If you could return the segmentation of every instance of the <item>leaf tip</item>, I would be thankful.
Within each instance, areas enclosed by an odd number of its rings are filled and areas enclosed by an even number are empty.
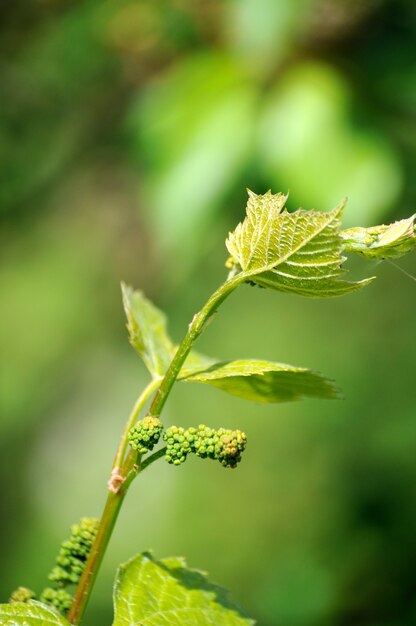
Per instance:
[[[121,280],[120,285],[123,301],[125,305],[129,297],[133,291],[133,288],[125,282]]]
[[[348,197],[346,195],[345,197],[341,199],[341,201],[337,204],[333,210],[333,212],[337,217],[341,217],[346,206],[348,201]]]

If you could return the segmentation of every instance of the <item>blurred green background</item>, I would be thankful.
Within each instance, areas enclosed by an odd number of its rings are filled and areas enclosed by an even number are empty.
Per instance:
[[[19,583],[41,590],[67,528],[81,516],[100,514],[112,457],[125,417],[148,376],[127,341],[119,290],[121,278],[144,290],[170,316],[170,332],[179,341],[194,312],[224,277],[225,235],[243,217],[247,186],[257,192],[290,190],[289,206],[328,210],[348,194],[345,225],[369,225],[398,219],[415,212],[414,150],[416,146],[416,6],[408,0],[120,0],[110,1],[18,0],[0,3],[0,217],[1,357],[0,397],[1,529],[0,589],[2,602]],[[214,580],[226,586],[262,626],[409,626],[416,623],[415,578],[416,537],[415,282],[391,264],[351,263],[354,277],[379,276],[370,288],[342,299],[316,301],[245,287],[231,297],[197,348],[219,358],[259,357],[317,369],[335,378],[344,390],[345,400],[277,405],[249,404],[205,386],[178,386],[166,407],[165,422],[186,425],[204,423],[246,429],[250,444],[236,473],[194,458],[177,470],[161,462],[131,488],[85,620],[87,626],[111,624],[111,585],[117,563],[149,547],[159,556],[184,555],[192,566],[206,568]],[[416,255],[398,260],[402,268],[416,276]]]

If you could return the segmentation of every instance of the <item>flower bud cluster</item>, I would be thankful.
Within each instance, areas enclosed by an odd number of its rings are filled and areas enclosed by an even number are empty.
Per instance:
[[[200,425],[197,429],[189,429],[192,433],[194,437],[193,443],[195,454],[203,458],[211,458],[219,461],[225,467],[235,468],[241,459],[241,455],[246,446],[247,440],[246,434],[239,430],[231,431],[233,430],[221,428],[217,430],[208,427],[204,425]]]
[[[58,565],[53,568],[48,577],[55,584],[55,588],[48,587],[43,590],[40,596],[40,601],[57,609],[64,617],[72,605],[72,595],[64,588],[69,585],[74,585],[78,583],[82,574],[99,526],[99,520],[92,518],[83,518],[79,523],[71,526],[71,535],[69,539],[62,542],[56,561]],[[35,593],[26,587],[20,587],[11,594],[9,602],[28,602],[36,598]]]
[[[140,454],[144,454],[152,450],[154,446],[158,443],[163,427],[158,417],[150,416],[145,416],[142,420],[138,421],[134,427],[129,432],[128,437],[130,445],[133,449],[138,451]]]
[[[36,598],[36,594],[31,589],[21,586],[14,590],[9,599],[9,603],[23,602],[25,603]]]
[[[80,523],[72,526],[70,538],[62,543],[59,553],[56,559],[57,567],[53,568],[49,576],[49,580],[64,586],[68,584],[77,584],[83,571],[93,542],[97,533],[99,521],[93,518],[82,518]]]
[[[200,424],[198,428],[189,428],[185,430],[184,428],[173,426],[166,430],[163,437],[167,444],[167,449],[165,455],[166,460],[170,463],[177,465],[183,463],[191,452],[202,458],[210,458],[219,461],[223,466],[232,468],[236,467],[246,446],[247,439],[246,434],[238,430],[234,431],[222,428],[217,430]]]
[[[192,444],[191,446],[193,440],[188,431],[181,427],[172,426],[164,432],[163,437],[164,441],[167,443],[165,457],[169,464],[179,465],[185,461],[188,454],[193,451]]]
[[[245,449],[247,442],[247,437],[245,433],[239,430],[232,431],[232,430],[221,428],[216,432],[219,439],[216,448],[216,457],[221,464],[225,467],[235,468],[241,460],[241,455]]]
[[[87,559],[98,530],[99,520],[92,518],[82,518],[79,523],[71,526],[71,536],[61,544],[60,550],[56,559],[57,566],[53,568],[48,577],[51,582],[55,583],[56,588],[48,587],[43,590],[40,596],[40,601],[57,609],[64,617],[72,605],[72,596],[64,587],[77,584],[84,570]]]
[[[44,603],[54,607],[64,616],[69,610],[72,604],[72,597],[70,593],[63,589],[55,589],[48,587],[43,590],[40,597],[40,601]]]

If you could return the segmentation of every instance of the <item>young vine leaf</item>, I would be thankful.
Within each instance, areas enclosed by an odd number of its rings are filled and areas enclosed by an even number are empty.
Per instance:
[[[346,281],[339,278],[346,272],[341,267],[346,258],[342,256],[343,241],[340,236],[340,220],[345,202],[340,203],[334,210],[327,212],[297,210],[293,213],[288,213],[284,207],[287,196],[280,193],[274,195],[269,191],[263,195],[257,195],[250,190],[246,213],[246,217],[227,238],[226,245],[231,257],[227,263],[233,274],[239,273],[249,282],[281,291],[288,292],[310,297],[326,297],[342,295],[368,285],[374,278],[367,279],[357,282]]]
[[[166,626],[174,624],[185,624],[189,626],[252,626],[256,623],[247,617],[237,605],[231,601],[226,590],[208,581],[205,573],[187,568],[183,558],[170,558],[157,561],[148,552],[135,557],[120,567],[117,573],[114,589],[115,616],[113,626]]]
[[[179,381],[204,383],[212,385],[229,393],[245,399],[263,402],[283,402],[309,397],[328,399],[338,398],[340,394],[333,382],[320,374],[306,369],[269,361],[245,360],[218,362],[192,349],[178,376]],[[122,284],[125,310],[127,315],[130,342],[145,362],[153,377],[163,376],[177,348],[166,332],[166,316],[142,294]]]
[[[42,604],[32,600],[26,603],[16,602],[18,603],[4,604],[0,605],[0,624],[7,626],[70,626],[69,622],[53,609]]]
[[[181,379],[186,381],[210,384],[231,394],[246,399],[266,403],[276,403],[297,400],[307,397],[311,397],[327,399],[335,399],[340,397],[340,391],[334,383],[320,374],[304,368],[299,368],[288,365],[266,361],[248,360],[238,360],[213,364],[209,369],[193,373]]]
[[[162,378],[166,371],[177,349],[167,332],[165,314],[159,309],[140,291],[134,290],[125,283],[121,283],[123,303],[126,316],[130,343],[142,359],[153,378]],[[185,375],[211,366],[215,361],[193,350],[192,349],[182,370]]]
[[[415,216],[388,225],[340,230],[344,201],[331,211],[323,212],[298,210],[289,214],[285,208],[287,196],[281,193],[258,195],[250,191],[245,218],[227,238],[226,245],[231,256],[227,262],[232,277],[239,275],[242,282],[249,282],[281,291],[312,297],[338,296],[358,289],[370,283],[374,277],[355,282],[342,280],[344,258],[342,251],[355,252],[368,257],[383,258],[398,256],[416,247]],[[279,402],[307,397],[331,398],[338,397],[338,390],[330,380],[309,370],[272,362],[245,360],[217,363],[212,359],[191,350],[178,376],[178,380],[211,384],[239,397],[264,402]],[[165,316],[142,294],[123,284],[123,300],[128,322],[130,342],[142,358],[154,379],[163,377],[175,353],[177,347],[167,334]]]
[[[341,231],[340,235],[343,241],[343,246],[346,251],[355,252],[363,256],[373,258],[383,259],[400,256],[416,248],[416,227],[415,223],[416,215],[411,216],[411,217],[397,221],[389,225],[383,225],[367,228],[356,227]]]
[[[175,347],[166,332],[166,320],[165,315],[146,298],[142,292],[134,290],[125,284],[121,284],[124,307],[127,319],[127,325],[130,343],[143,360],[153,378],[162,378],[175,352]]]

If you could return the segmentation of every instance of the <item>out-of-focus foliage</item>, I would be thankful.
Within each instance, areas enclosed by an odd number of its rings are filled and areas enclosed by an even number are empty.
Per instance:
[[[122,279],[145,291],[172,319],[172,338],[177,342],[203,299],[223,279],[224,237],[243,217],[247,186],[257,193],[291,189],[289,206],[329,210],[347,195],[346,226],[380,224],[402,219],[415,212],[414,151],[416,147],[415,9],[408,0],[183,0],[16,0],[0,5],[0,279],[1,299],[0,453],[2,477],[1,554],[2,602],[19,584],[40,590],[68,523],[78,516],[99,515],[111,459],[126,415],[148,375],[128,348],[118,284]],[[166,464],[153,468],[130,494],[85,623],[111,624],[110,589],[117,563],[151,546],[160,554],[185,554],[190,565],[206,567],[264,626],[345,626],[357,623],[408,626],[415,621],[414,568],[416,509],[414,337],[415,282],[392,265],[362,260],[352,267],[352,278],[378,273],[374,286],[338,300],[318,302],[247,287],[229,300],[197,348],[221,360],[258,356],[264,360],[300,363],[333,376],[345,390],[344,402],[305,401],[296,405],[249,405],[203,385],[179,385],[166,408],[166,422],[188,425],[203,422],[245,428],[250,442],[237,476],[191,460],[175,473]],[[414,254],[396,262],[413,277],[416,273]]]
[[[370,126],[363,126],[354,119],[351,109],[351,89],[344,77],[330,66],[316,62],[299,64],[284,76],[282,80],[270,93],[262,121],[260,140],[260,150],[264,158],[264,175],[273,179],[278,175],[294,190],[296,200],[301,204],[308,202],[318,206],[333,206],[347,190],[351,200],[345,218],[351,224],[364,220],[377,220],[399,196],[402,184],[398,155],[392,148],[387,138]]]

